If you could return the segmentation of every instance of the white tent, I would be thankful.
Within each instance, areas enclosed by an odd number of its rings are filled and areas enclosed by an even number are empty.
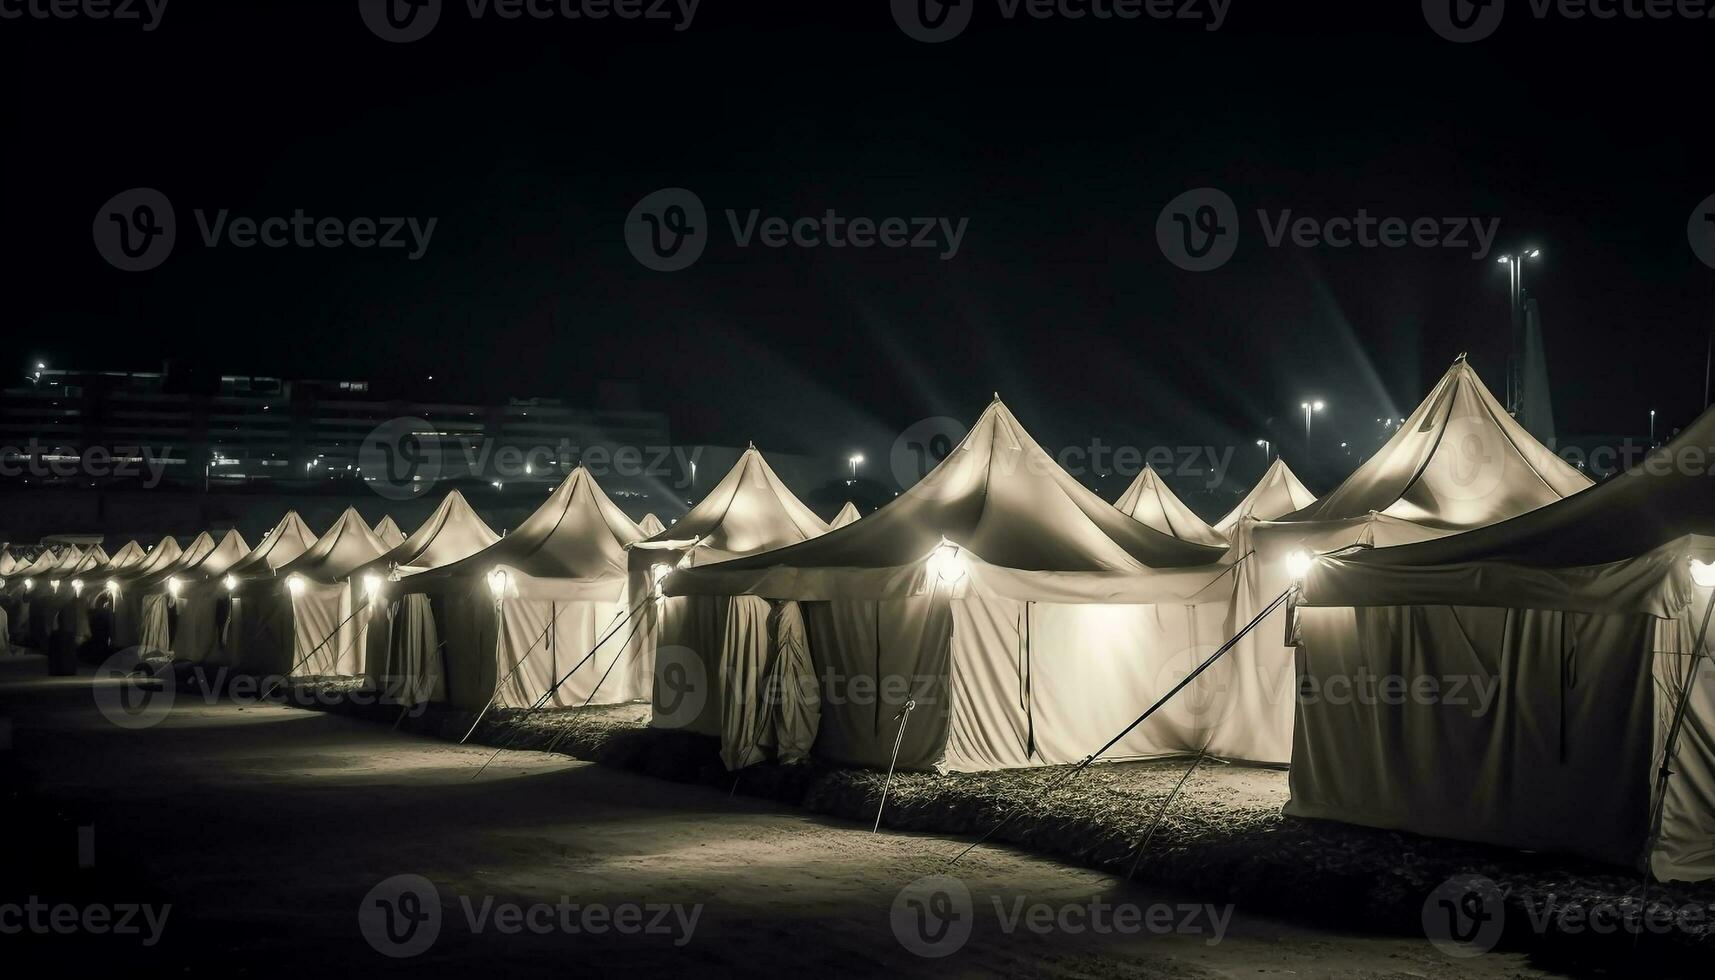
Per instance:
[[[410,704],[444,699],[444,678],[440,665],[438,632],[429,598],[421,594],[401,594],[392,584],[412,575],[451,564],[483,550],[500,539],[456,490],[452,490],[418,530],[386,554],[354,572],[350,578],[350,604],[361,611],[357,620],[364,634],[358,644],[365,653],[365,670],[372,686],[398,702]],[[394,645],[395,630],[411,635],[412,640]]]
[[[1185,506],[1152,468],[1144,467],[1115,505],[1120,511],[1161,533],[1197,544],[1226,548],[1227,539]]]
[[[1245,497],[1213,527],[1222,537],[1229,537],[1240,520],[1273,521],[1311,505],[1317,499],[1299,480],[1282,459],[1277,458],[1271,464],[1263,476]]]
[[[248,551],[248,546],[236,530],[228,529],[216,543],[209,533],[200,534],[173,563],[146,581],[121,586],[120,601],[132,603],[125,608],[135,608],[138,616],[138,645],[150,653],[170,651],[174,648],[173,640],[183,623],[183,596],[186,585],[210,576],[217,576]]]
[[[632,655],[654,675],[655,724],[722,737],[722,758],[732,770],[763,760],[766,750],[780,745],[787,762],[806,755],[815,726],[804,703],[778,704],[774,691],[803,689],[797,677],[778,678],[775,670],[807,665],[780,657],[779,621],[766,601],[750,596],[660,597],[642,604]],[[630,595],[641,598],[654,592],[654,583],[674,568],[693,567],[797,544],[825,533],[829,527],[790,491],[755,447],[751,445],[702,501],[671,527],[630,547]],[[708,679],[709,687],[695,712],[680,711],[679,672],[686,670]],[[671,651],[658,663],[658,649]]]
[[[1061,469],[996,398],[953,452],[918,484],[862,520],[790,548],[674,572],[664,583],[668,595],[752,596],[801,602],[822,703],[816,755],[837,762],[886,768],[903,726],[898,763],[901,768],[964,771],[1073,762],[1097,748],[1179,678],[1171,673],[1175,657],[1204,643],[1219,642],[1220,610],[1199,616],[1204,601],[1226,602],[1225,570],[1211,567],[1224,550],[1175,539],[1121,513]],[[1120,743],[1117,757],[1167,752],[1155,728],[1145,728]],[[917,704],[907,723],[901,714],[908,700]]]
[[[829,525],[830,529],[839,528],[855,522],[863,516],[853,501],[848,500],[837,513]]]
[[[646,537],[655,535],[664,530],[665,526],[653,512],[646,513],[638,525],[640,530]]]
[[[1588,487],[1588,478],[1533,440],[1501,407],[1461,356],[1389,440],[1336,489],[1308,506],[1270,523],[1242,518],[1232,531],[1232,555],[1240,558],[1228,633],[1235,633],[1290,587],[1285,559],[1296,550],[1322,555],[1350,547],[1378,547],[1437,537],[1498,522],[1545,505]],[[1213,729],[1208,751],[1215,756],[1281,765],[1291,761],[1296,687],[1293,651],[1285,645],[1286,614],[1283,609],[1262,623],[1205,675],[1218,693],[1208,712]]]
[[[277,568],[272,579],[253,578],[239,584],[234,594],[246,605],[250,623],[263,622],[269,626],[246,633],[244,652],[238,663],[239,671],[265,676],[349,677],[363,675],[360,635],[348,581],[352,573],[388,551],[355,508],[347,508],[333,526],[300,555]]]
[[[217,575],[203,575],[186,584],[180,604],[180,627],[173,643],[176,658],[233,667],[245,667],[246,647],[253,637],[263,638],[276,634],[282,627],[260,602],[240,598],[240,590],[267,591],[266,582],[284,586],[275,581],[278,570],[303,554],[318,539],[295,511],[290,511],[250,551]]]
[[[62,554],[50,547],[42,550],[33,560],[18,562],[12,578],[8,580],[5,592],[8,603],[16,612],[11,628],[13,633],[28,636],[32,646],[45,642],[47,630],[42,630],[38,636],[31,619],[30,609],[37,590],[48,588],[46,576],[60,561]]]
[[[1715,674],[1706,662],[1714,634],[1696,642],[1711,600],[1715,554],[1715,498],[1707,482],[1715,451],[1715,413],[1706,413],[1675,440],[1621,476],[1561,502],[1484,529],[1415,544],[1321,559],[1312,566],[1304,587],[1299,630],[1302,671],[1312,682],[1352,673],[1357,664],[1373,672],[1479,678],[1495,686],[1490,711],[1461,710],[1453,703],[1305,704],[1288,812],[1541,850],[1566,850],[1627,864],[1645,860],[1660,880],[1715,878]],[[1650,850],[1659,814],[1660,840]],[[1671,773],[1662,793],[1658,776]]]
[[[554,692],[551,707],[617,703],[648,696],[647,678],[634,669],[619,670],[626,644],[610,631],[626,611],[626,547],[642,537],[638,528],[606,495],[586,469],[578,466],[515,531],[467,559],[403,578],[395,592],[430,594],[443,646],[447,701],[455,707],[480,712],[491,700],[501,707],[529,707],[581,662],[581,668]],[[434,650],[405,650],[397,655],[418,663],[433,662]],[[422,631],[396,631],[395,645],[424,642]],[[600,649],[586,658],[605,636]]]

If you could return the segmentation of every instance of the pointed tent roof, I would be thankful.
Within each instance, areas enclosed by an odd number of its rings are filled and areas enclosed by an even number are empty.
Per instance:
[[[131,540],[112,555],[107,566],[107,571],[111,573],[125,571],[138,565],[147,558],[147,551],[135,540]]]
[[[1029,435],[998,397],[954,450],[914,487],[862,520],[785,549],[675,573],[667,584],[673,594],[754,594],[777,598],[877,598],[917,593],[924,583],[924,562],[944,540],[967,550],[979,565],[984,586],[998,594],[1067,602],[1148,602],[1152,596],[1192,595],[1191,577],[1156,575],[1154,570],[1209,566],[1221,558],[1224,549],[1178,540],[1126,516],[1068,474]]]
[[[348,507],[332,527],[298,557],[277,569],[280,576],[298,575],[315,582],[330,584],[346,578],[356,569],[374,561],[389,550],[355,509]]]
[[[9,548],[0,549],[0,576],[10,575],[20,564],[10,551]]]
[[[447,565],[475,554],[499,540],[499,536],[482,519],[458,490],[451,490],[433,514],[410,536],[376,560],[366,565],[361,571],[409,574]]]
[[[838,512],[830,523],[830,529],[841,528],[862,518],[862,514],[853,502],[848,500]]]
[[[249,546],[236,529],[229,529],[199,557],[190,557],[197,548],[187,549],[186,556],[176,566],[182,576],[200,581],[206,581],[222,577],[229,568],[249,552]]]
[[[1588,488],[1592,481],[1535,440],[1503,410],[1462,355],[1392,438],[1332,493],[1280,519],[1285,522],[1334,521],[1379,514],[1443,531],[1477,528],[1538,508]]]
[[[112,577],[124,586],[165,578],[185,552],[173,537],[165,537],[152,548],[145,559],[123,572]]]
[[[391,515],[384,515],[380,522],[375,525],[373,532],[376,538],[388,549],[396,548],[405,541],[407,537]]]
[[[49,574],[62,558],[62,553],[58,552],[51,548],[44,548],[40,554],[31,562],[16,571],[18,575],[26,577],[37,577]]]
[[[738,555],[753,554],[803,542],[826,532],[829,526],[804,505],[780,479],[754,444],[744,451],[731,469],[697,505],[672,526],[634,546],[643,549],[696,550],[698,564]]]
[[[47,573],[51,576],[62,576],[70,573],[82,561],[84,552],[75,546],[68,546],[55,563],[49,568]]]
[[[249,577],[271,577],[277,569],[296,559],[315,543],[317,538],[295,510],[290,510],[264,537],[250,552],[227,569],[227,573],[241,579]]]
[[[646,513],[638,525],[640,529],[646,537],[653,536],[664,530],[665,526],[655,513]]]
[[[1115,505],[1122,512],[1160,532],[1183,540],[1214,547],[1225,547],[1226,539],[1184,505],[1153,469],[1146,465]]]
[[[103,570],[109,566],[112,558],[98,545],[93,545],[84,554],[82,559],[66,573],[73,576],[92,574]]]
[[[446,587],[452,582],[503,570],[511,576],[510,596],[537,599],[615,599],[623,592],[627,566],[625,549],[643,537],[639,528],[611,501],[584,467],[579,466],[549,495],[548,500],[510,534],[476,554],[450,565],[411,576],[405,581],[421,588]]]
[[[178,572],[193,567],[204,559],[215,550],[217,543],[212,534],[208,530],[198,534],[183,550],[178,560],[173,563],[171,571]]]
[[[1273,521],[1309,506],[1316,501],[1316,496],[1306,488],[1281,458],[1277,458],[1247,495],[1213,527],[1217,532],[1226,536],[1242,519],[1249,518],[1260,521]]]

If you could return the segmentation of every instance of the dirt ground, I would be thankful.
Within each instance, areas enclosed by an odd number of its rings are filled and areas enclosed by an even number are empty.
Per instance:
[[[1195,900],[1000,848],[980,848],[954,869],[971,902],[959,907],[957,886],[918,880],[942,874],[963,840],[865,830],[710,788],[674,784],[537,752],[504,752],[480,778],[472,778],[491,749],[455,745],[335,714],[182,696],[148,727],[122,729],[98,710],[98,697],[115,704],[117,681],[45,677],[40,657],[0,657],[0,768],[6,779],[0,949],[78,972],[120,965],[137,976],[403,972],[414,976],[547,975],[640,968],[650,975],[1056,975],[1090,977],[1554,977],[1511,954],[1452,960],[1426,941],[1310,930],[1238,909],[1207,909]],[[47,906],[170,907],[156,934],[94,936],[92,928],[12,929],[29,900]],[[517,933],[500,932],[506,907],[562,904],[579,908],[527,911]]]

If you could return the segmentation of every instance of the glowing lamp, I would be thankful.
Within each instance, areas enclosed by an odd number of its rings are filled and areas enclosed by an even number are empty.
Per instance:
[[[169,577],[166,581],[166,588],[172,598],[176,600],[180,596],[183,586],[182,581],[176,577]]]
[[[305,583],[302,577],[297,575],[288,576],[287,583],[288,589],[293,598],[299,598],[304,594],[305,588]]]
[[[1715,563],[1705,563],[1693,558],[1690,562],[1690,574],[1695,584],[1702,588],[1715,588]]]
[[[503,569],[496,569],[487,574],[487,582],[490,590],[496,600],[501,600],[506,596],[509,582],[509,574]]]
[[[56,594],[60,584],[60,580],[56,579],[50,579],[49,586],[52,593]]]
[[[80,579],[73,579],[70,583],[74,596],[80,598],[84,587],[84,582]]]
[[[672,566],[663,563],[651,566],[651,580],[653,595],[657,598],[664,598],[664,586],[666,580],[673,570]]]
[[[235,592],[239,584],[238,580],[235,575],[227,574],[223,580],[223,585],[229,593]]]
[[[120,585],[118,581],[114,579],[110,579],[105,582],[105,588],[108,593],[116,595],[120,592]]]
[[[23,587],[26,592],[28,592],[32,590],[35,583],[32,578],[25,578],[23,581]]]
[[[1309,551],[1299,549],[1288,554],[1285,560],[1286,570],[1291,581],[1295,583],[1302,583],[1315,560]]]
[[[377,600],[382,588],[382,578],[378,575],[371,573],[364,576],[362,582],[365,595],[371,601]]]
[[[931,553],[928,560],[928,570],[934,578],[948,585],[953,585],[964,579],[968,573],[968,562],[957,546],[949,542],[944,542]]]
[[[6,586],[6,580],[0,577],[0,590],[4,590]]]

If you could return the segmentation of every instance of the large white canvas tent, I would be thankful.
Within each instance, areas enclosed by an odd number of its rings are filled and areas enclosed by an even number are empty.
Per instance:
[[[800,604],[823,703],[814,753],[835,762],[886,768],[898,737],[900,768],[965,771],[1074,762],[1103,744],[1181,677],[1170,672],[1176,653],[1219,641],[1220,609],[1200,617],[1198,607],[1207,599],[1226,602],[1225,570],[1211,567],[1224,550],[1175,539],[1124,515],[1061,469],[997,398],[948,457],[911,489],[860,521],[787,549],[674,572],[664,583],[668,595],[747,596]],[[1115,756],[1144,756],[1170,750],[1147,725],[1119,744]],[[917,705],[906,722],[902,712],[908,700]]]
[[[242,668],[247,642],[252,634],[265,635],[277,628],[259,602],[239,598],[240,589],[266,592],[266,582],[284,588],[277,578],[277,571],[306,552],[318,539],[295,511],[289,511],[255,547],[217,576],[200,577],[186,586],[180,606],[180,627],[174,639],[175,658]]]
[[[1353,547],[1379,547],[1437,537],[1506,520],[1586,489],[1589,479],[1534,440],[1501,408],[1462,355],[1388,441],[1330,494],[1272,523],[1242,518],[1232,529],[1232,555],[1239,560],[1228,633],[1235,634],[1290,587],[1286,557],[1298,549],[1319,555]],[[1210,700],[1211,737],[1207,749],[1214,756],[1286,765],[1292,756],[1295,694],[1294,654],[1286,644],[1284,610],[1266,619],[1203,677],[1217,692]]]
[[[863,516],[853,501],[847,500],[829,524],[830,529],[839,528],[855,522]]]
[[[1486,712],[1451,703],[1305,704],[1297,744],[1289,813],[1544,850],[1566,850],[1627,864],[1645,859],[1659,880],[1715,879],[1715,673],[1707,662],[1713,634],[1696,646],[1715,582],[1715,498],[1708,473],[1715,462],[1715,413],[1706,413],[1676,439],[1631,470],[1584,493],[1494,526],[1436,540],[1321,559],[1312,566],[1303,589],[1299,636],[1303,674],[1314,680],[1351,674],[1360,668],[1381,674],[1474,677],[1494,685],[1494,702]],[[1659,814],[1659,843],[1646,853]],[[1671,772],[1663,794],[1657,777]]]
[[[121,597],[129,595],[140,603],[137,607],[140,618],[138,626],[139,646],[152,653],[173,650],[175,637],[184,624],[184,591],[188,584],[218,576],[250,549],[237,530],[228,529],[217,542],[208,532],[198,536],[164,572],[149,581],[122,588]]]
[[[1282,459],[1276,458],[1252,490],[1213,527],[1226,539],[1241,520],[1273,521],[1311,505],[1317,498],[1301,482]]]
[[[1226,547],[1227,539],[1185,506],[1152,468],[1144,467],[1115,505],[1122,512],[1161,533],[1193,543],[1214,547]]]
[[[491,702],[500,707],[528,707],[553,688],[552,707],[625,702],[648,696],[647,681],[635,670],[621,669],[626,640],[612,629],[626,613],[626,547],[643,536],[637,526],[609,499],[586,469],[579,465],[549,496],[546,502],[510,534],[465,560],[403,578],[395,592],[429,594],[446,672],[445,689],[449,705],[480,712]],[[426,630],[398,630],[393,645],[430,643]],[[418,664],[433,663],[433,649],[401,650],[394,655]]]
[[[439,641],[430,600],[425,594],[401,593],[392,585],[410,576],[465,559],[498,541],[500,537],[483,521],[460,492],[452,490],[419,529],[385,555],[352,573],[349,587],[351,604],[360,611],[358,622],[364,633],[358,644],[365,651],[364,666],[371,685],[399,703],[410,704],[444,700],[444,674],[440,665]],[[394,631],[409,634],[413,639],[395,644]]]
[[[771,619],[769,603],[753,596],[660,597],[641,603],[633,653],[636,662],[655,674],[655,723],[722,738],[722,758],[732,770],[763,760],[765,751],[780,742],[787,762],[806,755],[815,729],[809,704],[781,704],[761,688],[776,676],[775,691],[801,691],[809,663],[780,657],[779,619]],[[630,595],[641,600],[654,592],[655,583],[674,568],[693,567],[798,544],[824,534],[829,527],[794,495],[752,445],[701,502],[670,528],[630,546]],[[694,711],[682,710],[679,672],[688,670],[707,681],[706,690],[698,693]],[[656,653],[667,648],[670,655],[658,662]],[[776,677],[777,667],[789,675]]]
[[[61,554],[50,547],[44,549],[30,561],[19,561],[14,570],[14,576],[9,580],[5,591],[8,603],[17,611],[10,629],[13,633],[28,637],[33,646],[45,641],[46,631],[41,631],[39,637],[31,618],[31,605],[37,589],[47,587],[45,575],[59,562]]]
[[[353,572],[380,557],[387,549],[355,508],[347,508],[333,526],[300,555],[276,569],[272,579],[253,578],[238,584],[235,594],[248,608],[244,648],[236,666],[242,672],[268,676],[349,677],[363,675],[360,635],[348,581]]]
[[[84,551],[75,545],[68,545],[52,562],[45,565],[24,599],[29,608],[28,621],[32,646],[45,649],[50,637],[57,629],[59,611],[67,599],[66,579],[73,568],[82,560]]]

